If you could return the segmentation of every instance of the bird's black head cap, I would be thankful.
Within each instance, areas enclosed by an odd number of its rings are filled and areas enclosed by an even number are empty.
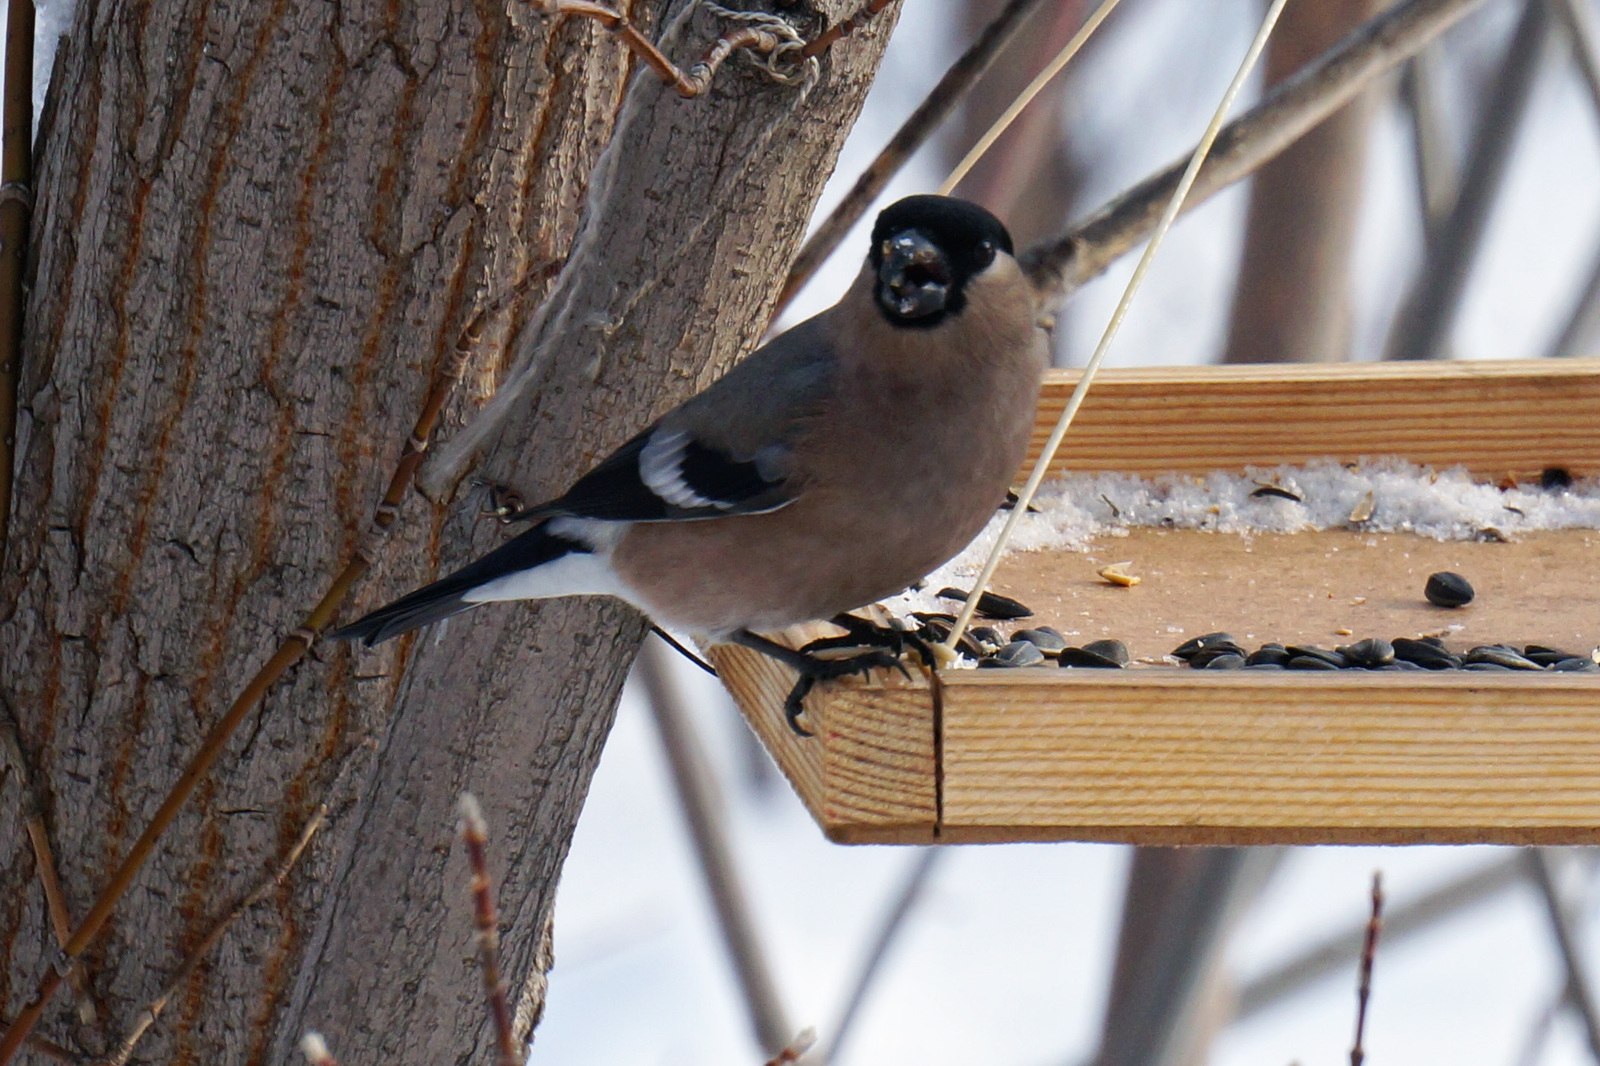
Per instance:
[[[893,325],[910,328],[932,328],[967,306],[966,286],[993,262],[998,251],[1014,254],[1011,237],[1000,221],[988,211],[968,201],[935,195],[918,195],[902,199],[880,213],[873,232],[869,261],[877,277],[874,296],[880,309]]]

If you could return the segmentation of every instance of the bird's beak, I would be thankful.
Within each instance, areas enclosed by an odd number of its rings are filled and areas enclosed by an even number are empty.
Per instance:
[[[918,232],[910,229],[884,241],[878,274],[879,282],[878,300],[902,317],[919,318],[942,311],[945,307],[952,278],[949,263],[938,247]]]

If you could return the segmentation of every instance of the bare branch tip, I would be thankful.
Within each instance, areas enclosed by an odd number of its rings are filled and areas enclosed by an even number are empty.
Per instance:
[[[469,834],[482,837],[487,835],[487,826],[482,813],[481,805],[473,793],[464,791],[458,801],[458,812],[460,820],[460,830],[464,835]]]
[[[795,1036],[793,1040],[765,1063],[765,1066],[785,1066],[798,1062],[817,1042],[817,1033],[813,1027],[807,1027]]]
[[[303,1036],[299,1044],[299,1049],[305,1057],[310,1066],[337,1066],[337,1061],[333,1056],[323,1036],[317,1032],[308,1030]]]

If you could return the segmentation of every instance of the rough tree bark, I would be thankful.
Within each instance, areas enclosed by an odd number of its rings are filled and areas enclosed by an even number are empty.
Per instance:
[[[758,334],[807,215],[863,98],[893,20],[888,14],[828,52],[810,94],[730,63],[707,98],[679,101],[589,23],[543,20],[515,0],[317,5],[81,0],[58,61],[39,141],[38,197],[12,540],[0,582],[0,693],[37,781],[72,916],[81,917],[207,728],[280,638],[297,624],[361,537],[409,426],[465,321],[539,263],[565,258],[557,280],[525,295],[489,339],[447,421],[458,425],[505,374],[495,340],[536,368],[519,409],[489,440],[487,471],[533,497],[562,487],[575,471],[725,367]],[[559,870],[642,623],[621,608],[596,603],[498,609],[374,653],[322,645],[274,689],[138,879],[86,963],[99,1021],[82,1024],[62,998],[45,1016],[50,1038],[94,1055],[112,1046],[220,915],[286,851],[319,801],[333,816],[284,887],[234,925],[139,1046],[134,1062],[285,1062],[303,1025],[324,1029],[343,1062],[467,1062],[485,1035],[463,868],[451,845],[454,795],[471,786],[490,814],[509,974],[525,1027],[542,1006],[547,922]],[[0,1018],[16,1015],[54,949],[14,773],[0,780]],[[351,612],[412,586],[504,535],[473,519],[480,499],[466,494],[444,506],[412,498]],[[716,37],[716,20],[684,3],[635,1],[632,18],[661,26],[668,55],[690,62]],[[849,0],[782,7],[804,32],[848,14]]]

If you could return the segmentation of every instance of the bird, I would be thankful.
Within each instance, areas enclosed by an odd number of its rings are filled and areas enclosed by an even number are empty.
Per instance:
[[[489,602],[604,594],[628,602],[658,625],[714,643],[737,643],[786,663],[799,677],[784,710],[791,728],[802,736],[803,697],[817,681],[899,664],[897,656],[881,650],[841,660],[787,647],[763,635],[858,608],[905,590],[962,550],[993,517],[1025,455],[1048,351],[1046,324],[1004,224],[983,207],[951,196],[915,195],[897,201],[878,214],[863,267],[836,304],[773,338],[712,384],[638,433],[556,498],[508,516],[531,527],[459,569],[331,633],[332,638],[375,644]]]

